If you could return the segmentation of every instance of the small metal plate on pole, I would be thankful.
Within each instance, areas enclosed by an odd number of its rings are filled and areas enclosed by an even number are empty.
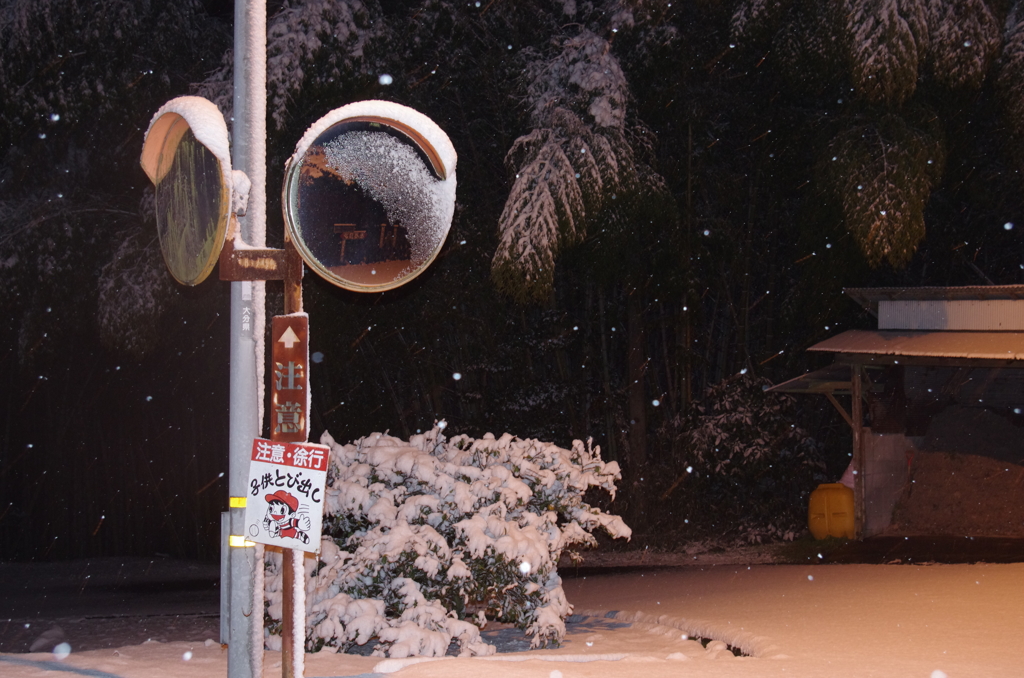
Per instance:
[[[156,218],[162,254],[169,271],[179,283],[195,286],[208,276],[217,262],[224,243],[231,205],[231,174],[226,125],[215,104],[199,97],[180,97],[165,104],[155,115],[146,134],[141,161],[141,165],[154,185]]]
[[[411,109],[390,102],[366,101],[336,109],[314,124],[299,143],[287,167],[283,195],[284,215],[291,240],[307,265],[331,283],[352,291],[377,292],[394,288],[420,275],[438,255],[450,228],[455,202],[455,153],[447,136],[427,117]]]

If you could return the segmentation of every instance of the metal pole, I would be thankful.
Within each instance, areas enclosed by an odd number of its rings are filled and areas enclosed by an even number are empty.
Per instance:
[[[263,369],[257,358],[261,355],[265,320],[263,282],[231,282],[229,456],[230,534],[237,546],[221,545],[226,555],[227,595],[222,597],[222,629],[227,628],[228,678],[257,678],[263,676],[263,550],[261,546],[244,547],[244,519],[249,459],[252,441],[260,432],[260,375]],[[252,183],[246,216],[240,219],[241,237],[250,245],[261,247],[265,244],[266,224],[266,5],[265,0],[236,0],[234,23],[234,83],[232,135],[233,167],[245,172]]]

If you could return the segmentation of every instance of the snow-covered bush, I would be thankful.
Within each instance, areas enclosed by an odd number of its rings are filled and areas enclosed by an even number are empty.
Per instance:
[[[772,382],[745,371],[708,389],[687,415],[669,422],[662,432],[672,438],[676,478],[670,490],[661,495],[672,503],[672,512],[680,520],[688,520],[698,532],[756,542],[775,539],[793,539],[806,525],[806,497],[824,478],[825,465],[818,444],[808,432],[797,426],[792,415],[793,397],[766,391]]]
[[[599,487],[614,495],[619,472],[616,462],[602,462],[599,449],[575,440],[571,450],[535,440],[487,434],[479,440],[462,435],[446,440],[441,425],[405,441],[377,432],[347,445],[337,444],[327,432],[321,439],[331,450],[320,557],[306,559],[307,594],[306,649],[343,651],[374,639],[380,642],[373,653],[392,657],[444,655],[454,639],[461,655],[491,654],[496,650],[480,639],[479,631],[488,619],[515,624],[531,636],[534,647],[558,643],[565,633],[564,619],[571,611],[555,567],[561,553],[572,546],[595,544],[591,531],[600,526],[613,537],[630,538],[631,531],[620,518],[591,507],[582,498],[587,489]],[[280,646],[281,593],[280,554],[268,560],[267,585],[268,647]]]

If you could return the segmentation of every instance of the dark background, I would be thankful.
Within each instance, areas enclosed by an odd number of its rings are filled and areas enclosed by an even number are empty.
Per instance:
[[[353,21],[367,29],[386,27],[355,60],[343,31],[322,33],[324,48],[309,55],[303,86],[271,98],[268,176],[270,245],[282,242],[279,194],[285,160],[306,127],[333,108],[357,99],[384,98],[418,108],[446,130],[459,154],[457,211],[444,251],[426,273],[401,289],[371,296],[345,292],[309,274],[304,282],[312,351],[324,354],[311,368],[313,439],[326,430],[343,442],[383,429],[404,438],[445,418],[449,435],[509,432],[569,445],[574,438],[592,438],[625,472],[615,509],[635,528],[634,546],[672,547],[698,538],[774,538],[801,525],[807,495],[820,480],[835,480],[848,463],[849,432],[824,399],[773,402],[780,426],[792,425],[814,450],[792,462],[781,446],[748,473],[661,496],[694,457],[681,441],[700,415],[693,406],[711,385],[735,383],[750,404],[760,397],[742,384],[754,378],[776,383],[828,361],[803,349],[848,328],[872,328],[874,320],[841,293],[844,286],[978,285],[1022,283],[1024,215],[1013,88],[999,84],[1006,67],[1004,25],[1015,5],[1005,1],[979,2],[994,18],[996,46],[975,77],[951,84],[923,66],[901,95],[873,93],[831,49],[814,3],[781,2],[785,10],[737,43],[731,23],[742,2],[625,3],[636,24],[611,31],[611,5],[581,3],[571,18],[557,2],[492,2],[480,8],[431,1],[366,3]],[[0,560],[63,559],[98,555],[163,555],[216,559],[220,512],[226,507],[228,285],[213,277],[194,288],[176,287],[159,259],[150,187],[137,162],[149,118],[167,99],[213,87],[231,42],[231,2],[181,2],[167,8],[118,0],[81,4],[54,1],[5,4],[0,28],[0,274],[4,323],[0,332]],[[629,83],[627,138],[635,158],[664,178],[665,193],[641,210],[593,214],[581,243],[559,250],[551,290],[525,304],[490,280],[499,220],[518,168],[504,161],[515,140],[534,130],[527,74],[585,29],[603,36]],[[843,182],[821,168],[848,130],[902,130],[893,120],[928,133],[944,162],[934,178],[906,171],[912,186],[926,185],[921,238],[908,225],[895,240],[910,243],[906,260],[873,257],[843,205]],[[268,315],[282,310],[281,289],[269,283]],[[913,145],[892,131],[890,150],[912,156]],[[572,89],[566,105],[587,111],[586,94]],[[295,8],[271,1],[271,16]],[[794,34],[805,52],[786,51]]]

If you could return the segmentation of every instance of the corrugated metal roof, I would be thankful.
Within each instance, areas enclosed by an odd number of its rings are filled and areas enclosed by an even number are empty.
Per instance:
[[[1024,333],[1012,332],[976,332],[942,331],[930,332],[888,330],[850,330],[809,347],[808,351],[843,353],[966,359],[977,360],[1024,360]]]
[[[830,393],[840,390],[849,390],[851,386],[851,366],[847,364],[835,363],[827,367],[809,372],[771,387],[767,390],[772,391],[792,393]]]
[[[878,302],[882,300],[961,300],[1024,299],[1024,285],[992,285],[990,286],[927,287],[845,288],[844,292],[866,309],[877,316]]]

